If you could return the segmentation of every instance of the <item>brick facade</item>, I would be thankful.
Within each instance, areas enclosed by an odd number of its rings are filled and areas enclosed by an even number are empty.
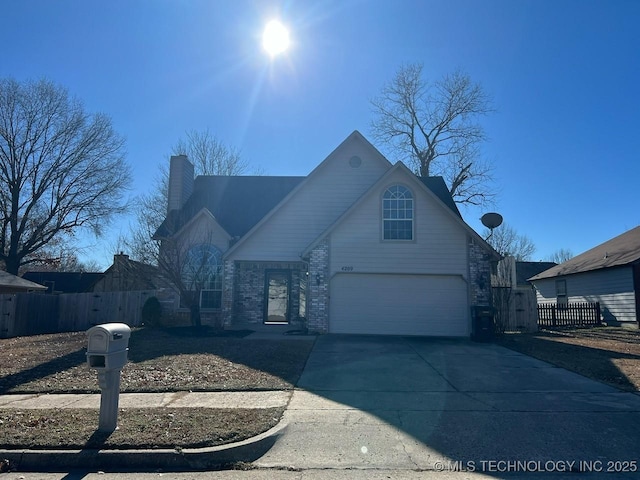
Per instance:
[[[328,333],[329,327],[329,243],[326,238],[312,250],[309,257],[309,291],[307,304],[307,318],[309,330],[321,333]]]
[[[225,265],[225,287],[223,295],[223,310],[225,317],[225,324],[260,324],[264,323],[265,306],[265,283],[267,270],[287,271],[290,275],[289,306],[289,323],[293,326],[298,327],[306,313],[306,290],[307,276],[306,265],[302,263],[274,262],[236,262],[231,266]]]
[[[223,278],[222,305],[222,321],[224,325],[228,327],[232,324],[233,304],[235,269],[235,262],[228,260],[224,262]]]
[[[489,255],[485,249],[474,241],[470,239],[469,246],[469,277],[470,299],[470,305],[485,306],[491,305],[491,264]]]

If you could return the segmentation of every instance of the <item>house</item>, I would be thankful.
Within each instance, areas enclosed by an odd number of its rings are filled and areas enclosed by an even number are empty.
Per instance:
[[[463,219],[441,177],[419,178],[402,163],[391,164],[356,130],[306,177],[199,176],[194,179],[193,167],[185,156],[171,157],[168,216],[154,236],[166,252],[170,245],[176,246],[172,258],[182,257],[180,272],[189,281],[206,265],[210,273],[198,296],[203,318],[220,320],[228,328],[296,328],[303,325],[316,332],[448,336],[469,336],[471,332],[471,306],[491,304],[491,267],[500,257]]]
[[[167,287],[167,283],[159,272],[158,267],[140,262],[132,260],[122,252],[118,254],[115,254],[113,263],[93,285],[91,291],[96,292],[121,291],[139,291],[156,290]]]
[[[557,265],[555,262],[542,262],[518,261],[512,256],[505,256],[498,263],[495,275],[492,276],[492,285],[495,287],[506,287],[516,289],[534,289],[533,284],[528,280],[532,277]]]
[[[536,289],[538,303],[600,302],[603,319],[608,325],[637,326],[639,321],[640,303],[640,225],[569,260],[530,278]]]
[[[7,294],[22,293],[38,291],[43,291],[47,289],[47,287],[31,281],[16,276],[4,271],[0,271],[0,294]]]
[[[103,273],[87,272],[77,272],[34,271],[24,273],[22,278],[45,286],[47,289],[46,293],[60,294],[61,293],[79,293],[90,292],[95,284],[103,275]]]
[[[557,263],[540,261],[536,262],[522,261],[517,261],[515,265],[516,271],[516,287],[533,289],[534,287],[529,279],[534,276],[547,270],[557,265]]]

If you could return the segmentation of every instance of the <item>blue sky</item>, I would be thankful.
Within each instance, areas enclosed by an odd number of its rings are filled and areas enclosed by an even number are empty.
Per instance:
[[[270,175],[306,175],[355,129],[369,137],[371,117],[370,101],[403,64],[421,62],[429,80],[461,68],[493,97],[496,112],[483,121],[489,138],[482,154],[494,163],[499,196],[495,208],[511,226],[537,244],[536,261],[563,247],[577,254],[640,224],[638,193],[640,138],[640,2],[633,0],[396,0],[381,1],[113,0],[106,2],[79,0],[26,0],[2,3],[0,75],[24,79],[46,77],[64,86],[84,101],[87,110],[110,115],[118,132],[127,138],[128,159],[133,166],[135,193],[148,191],[159,164],[167,161],[172,145],[188,130],[208,129],[222,141],[237,148],[252,165]],[[288,54],[271,62],[260,47],[263,24],[277,16],[290,27],[293,45]],[[128,220],[119,221],[107,239],[96,243],[90,254],[107,267],[113,252],[113,237],[127,228]],[[481,210],[463,209],[465,220],[479,232]]]

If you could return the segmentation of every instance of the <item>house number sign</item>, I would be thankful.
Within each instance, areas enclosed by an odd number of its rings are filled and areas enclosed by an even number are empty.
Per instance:
[[[351,272],[355,269],[354,268],[353,266],[343,266],[341,269],[341,271],[346,272]]]

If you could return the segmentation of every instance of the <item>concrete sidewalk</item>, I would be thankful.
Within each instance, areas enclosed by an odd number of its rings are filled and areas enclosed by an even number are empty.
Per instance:
[[[119,408],[160,408],[164,407],[181,408],[236,408],[257,409],[287,406],[292,394],[292,391],[256,391],[234,392],[183,392],[161,393],[125,393],[120,395]],[[43,408],[63,409],[67,408],[100,409],[100,394],[13,394],[11,395],[0,395],[0,409],[38,409]]]

